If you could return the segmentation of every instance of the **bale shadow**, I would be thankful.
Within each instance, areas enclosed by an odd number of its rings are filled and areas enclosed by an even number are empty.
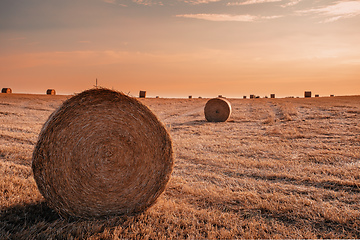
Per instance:
[[[141,220],[144,214],[139,213],[132,215],[111,215],[102,218],[84,219],[74,217],[66,218],[61,217],[58,213],[50,208],[44,200],[36,203],[17,205],[7,208],[0,209],[0,239],[83,239],[87,239],[102,233],[107,230],[112,230],[116,227],[121,226],[121,228],[127,229]]]
[[[0,215],[0,220],[1,230],[6,232],[13,233],[18,232],[26,228],[30,228],[35,225],[41,222],[49,223],[50,224],[56,221],[62,219],[57,213],[47,206],[44,200],[41,202],[24,205],[16,205],[12,207],[1,210]]]
[[[207,123],[209,123],[205,120],[195,120],[191,121],[185,122],[173,123],[170,125],[174,126],[194,126],[203,125]]]
[[[243,121],[229,120],[225,122],[210,122],[206,120],[194,120],[192,121],[185,122],[171,123],[171,126],[177,127],[182,126],[199,126],[209,124],[223,124],[230,123],[228,124],[235,123],[242,123],[247,121]]]

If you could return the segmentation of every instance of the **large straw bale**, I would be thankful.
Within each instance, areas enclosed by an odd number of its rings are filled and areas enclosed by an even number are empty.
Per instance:
[[[232,111],[230,102],[223,98],[221,98],[217,97],[219,98],[214,98],[209,100],[206,104],[204,110],[206,120],[210,122],[225,122],[230,116]]]
[[[63,103],[49,118],[41,130],[38,141],[33,153],[32,167],[37,186],[49,205],[64,217],[73,216],[83,218],[103,217],[111,215],[132,214],[142,212],[152,205],[165,188],[171,174],[173,166],[172,145],[170,137],[165,128],[153,113],[145,106],[137,100],[118,92],[106,89],[91,89],[74,96]]]

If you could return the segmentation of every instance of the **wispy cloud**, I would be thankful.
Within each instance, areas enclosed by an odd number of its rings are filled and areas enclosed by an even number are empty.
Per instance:
[[[247,5],[256,4],[265,3],[276,2],[280,2],[283,0],[248,0],[244,2],[233,2],[227,3],[227,6],[232,6]]]
[[[250,22],[255,21],[256,17],[257,16],[247,15],[238,15],[218,14],[184,14],[182,15],[176,15],[176,17],[180,17],[189,18],[199,19],[211,21],[233,21]]]
[[[116,0],[101,0],[104,2],[112,4],[115,4]]]
[[[181,15],[176,15],[176,17],[180,17],[189,18],[199,19],[211,21],[228,21],[247,22],[251,22],[265,20],[279,18],[282,16],[264,16],[244,15],[239,15],[219,14],[183,14]]]
[[[131,0],[135,3],[142,5],[150,6],[153,5],[163,5],[162,1],[145,0]]]
[[[130,0],[134,3],[141,5],[151,6],[154,5],[163,5],[167,3],[167,1],[155,0]],[[213,2],[219,2],[223,0],[178,0],[176,1],[182,2],[188,4],[194,5],[203,4],[207,4]],[[116,4],[116,0],[102,0],[102,1],[107,3]],[[122,5],[126,6],[125,4],[120,4],[118,5]]]
[[[320,8],[314,8],[306,10],[300,11],[298,11],[298,13],[303,14],[313,14],[311,13],[319,14],[326,17],[325,21],[320,21],[324,23],[329,22],[333,22],[343,18],[349,18],[354,17],[360,15],[360,1],[340,1],[342,2],[338,2],[333,5],[328,6]]]
[[[218,2],[222,0],[183,0],[184,3],[187,3],[195,5],[200,4],[205,4],[213,2]]]
[[[302,1],[303,0],[290,0],[290,1],[280,6],[285,8],[286,7],[290,7],[296,5]]]
[[[156,5],[163,5],[163,3],[162,1],[150,0],[131,0],[131,2],[141,5],[149,6]],[[128,5],[123,3],[118,3],[118,1],[116,0],[101,0],[104,2],[111,4],[119,5],[125,7],[129,6]]]
[[[118,5],[123,7],[127,7],[127,5],[122,3],[117,3],[116,0],[102,0],[103,2],[111,4]]]

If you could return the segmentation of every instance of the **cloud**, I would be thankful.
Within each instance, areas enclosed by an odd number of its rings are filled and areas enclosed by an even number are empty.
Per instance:
[[[101,0],[104,2],[110,4],[118,5],[123,7],[127,7],[128,5],[120,3],[117,3],[116,0]]]
[[[101,0],[104,2],[112,4],[115,4],[116,0]]]
[[[199,19],[211,21],[228,21],[247,22],[251,22],[265,20],[279,18],[282,16],[264,16],[244,15],[239,15],[219,14],[184,14],[182,15],[176,15],[176,17],[180,17],[189,18]]]
[[[342,2],[337,2],[336,4],[320,8],[315,8],[307,10],[302,11],[298,11],[298,13],[303,14],[311,14],[313,13],[322,15],[326,17],[328,17],[321,23],[332,22],[333,22],[343,18],[351,18],[360,15],[360,1],[340,1]]]
[[[167,1],[163,2],[164,1],[154,0],[130,0],[134,3],[141,5],[151,6],[154,5],[161,5],[161,6],[167,3]],[[219,2],[223,0],[178,0],[176,1],[182,2],[188,4],[194,5],[203,4],[207,4],[213,2]],[[107,3],[115,4],[116,2],[116,0],[101,0]],[[121,5],[126,5],[124,4],[118,4]]]
[[[141,5],[149,6],[156,5],[163,5],[162,1],[148,0],[131,0],[131,2]],[[122,3],[117,3],[117,0],[101,0],[104,2],[111,4],[115,4],[121,6],[126,7],[129,5]]]
[[[206,4],[212,2],[218,2],[222,0],[183,0],[184,3],[189,3],[194,5],[201,4]]]
[[[283,0],[248,0],[244,2],[235,2],[227,3],[227,6],[232,6],[247,5],[256,4],[265,3],[276,2],[280,2]]]
[[[231,2],[227,3],[227,6],[233,6],[248,5],[257,4],[266,3],[281,2],[284,0],[247,0],[243,2]],[[289,0],[288,2],[280,6],[282,7],[286,7],[293,6],[297,4],[303,0]]]
[[[141,5],[151,6],[152,5],[163,5],[161,1],[157,2],[150,0],[132,0],[133,2]]]
[[[293,6],[301,2],[303,0],[291,0],[287,3],[280,6],[283,7],[283,8]]]
[[[205,4],[213,2],[218,2],[223,0],[178,0],[185,3],[194,5],[201,4]],[[164,4],[160,1],[148,0],[131,0],[134,2],[138,4],[147,5],[162,5]]]
[[[185,14],[181,15],[176,15],[176,17],[192,18],[205,20],[212,21],[233,21],[250,22],[255,21],[256,17],[257,16],[247,15],[237,15],[219,14]]]

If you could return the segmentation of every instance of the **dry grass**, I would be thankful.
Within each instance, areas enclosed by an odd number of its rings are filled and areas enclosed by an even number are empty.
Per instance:
[[[150,107],[167,126],[173,139],[175,158],[174,170],[167,188],[153,207],[140,215],[87,221],[61,219],[55,212],[48,208],[36,187],[31,171],[31,155],[41,127],[53,110],[67,98],[62,96],[0,95],[0,233],[0,239],[58,238],[63,239],[184,238],[347,238],[360,238],[360,124],[360,97],[348,97],[297,99],[230,99],[234,112],[226,123],[210,123],[205,120],[203,112],[207,99],[141,99],[143,103]]]

